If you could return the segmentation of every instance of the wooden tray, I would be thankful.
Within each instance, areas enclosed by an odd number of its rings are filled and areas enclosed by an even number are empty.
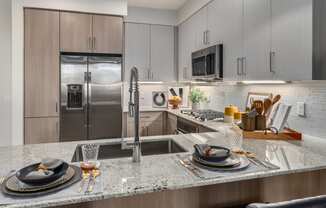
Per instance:
[[[277,134],[270,131],[243,131],[243,138],[246,139],[251,139],[270,140],[295,140],[299,141],[302,140],[302,134],[294,130],[287,128],[285,128],[284,131]]]

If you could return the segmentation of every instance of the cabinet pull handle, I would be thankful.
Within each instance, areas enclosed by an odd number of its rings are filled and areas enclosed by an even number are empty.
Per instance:
[[[210,44],[209,43],[209,30],[207,30],[206,33],[206,45]]]
[[[155,73],[151,72],[151,79],[154,80],[154,74]]]
[[[147,78],[147,80],[150,80],[150,69],[148,69]]]
[[[88,39],[88,49],[91,50],[92,48],[92,38],[90,36]]]
[[[96,50],[96,37],[93,37],[93,50]]]
[[[276,54],[275,52],[271,51],[270,54],[270,71],[271,73],[275,73],[275,71],[273,69],[274,62],[274,58]]]
[[[56,113],[58,113],[58,101],[57,103],[56,101],[55,108]]]
[[[242,57],[241,61],[242,59],[241,63],[242,62],[241,64],[242,68],[241,72],[242,70],[242,75],[246,75],[246,57]]]
[[[187,77],[187,67],[184,67],[183,78],[186,79],[187,79],[188,75]]]
[[[206,31],[204,31],[203,34],[203,43],[205,46],[206,42]]]
[[[237,58],[237,75],[240,76],[241,75],[240,70],[240,66],[241,58]]]

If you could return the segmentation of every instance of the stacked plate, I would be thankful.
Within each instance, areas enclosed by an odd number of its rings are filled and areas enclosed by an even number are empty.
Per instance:
[[[199,145],[195,145],[195,151],[192,156],[192,161],[193,159],[194,164],[202,168],[215,171],[236,171],[245,169],[250,165],[250,161],[245,157],[240,156],[232,153],[229,149],[222,147],[217,146]],[[215,152],[211,155],[209,155],[208,151],[209,152]]]
[[[73,166],[66,163],[60,160],[55,160],[58,162],[52,164],[52,166],[45,166],[41,163],[34,164],[21,169],[13,175],[8,177],[2,184],[1,190],[5,194],[14,196],[29,197],[39,196],[51,193],[56,192],[70,186],[75,183],[81,180],[81,171],[79,167]]]

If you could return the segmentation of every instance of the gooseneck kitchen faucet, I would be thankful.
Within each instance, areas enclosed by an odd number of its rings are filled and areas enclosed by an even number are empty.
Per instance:
[[[140,162],[141,158],[141,146],[139,136],[139,116],[140,118],[139,111],[139,87],[138,83],[139,77],[138,70],[135,66],[131,70],[130,81],[129,92],[130,96],[129,101],[129,116],[134,118],[134,134],[135,136],[134,141],[131,145],[132,145],[133,153],[133,162]]]

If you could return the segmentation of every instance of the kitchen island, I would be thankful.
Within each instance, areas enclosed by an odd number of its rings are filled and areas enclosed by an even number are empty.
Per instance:
[[[326,192],[323,184],[326,177],[326,151],[319,147],[326,145],[323,140],[317,140],[307,139],[307,141],[289,143],[281,141],[244,140],[243,148],[256,154],[259,159],[269,161],[278,166],[280,169],[247,173],[240,171],[233,175],[206,179],[199,178],[184,167],[178,163],[176,154],[144,156],[139,164],[131,162],[131,158],[124,158],[105,160],[101,161],[102,174],[100,180],[100,187],[95,193],[84,195],[76,191],[77,184],[67,190],[41,197],[26,200],[22,199],[9,199],[1,195],[0,206],[9,207],[110,207],[127,207],[131,204],[135,207],[179,207],[209,207],[210,205],[233,206],[243,205],[251,202],[260,201],[269,202],[322,194]],[[59,158],[69,162],[72,160],[77,145],[91,142],[70,142],[68,143],[60,143],[4,147],[0,148],[0,158],[2,166],[0,170],[0,175],[5,175],[11,170],[16,170],[29,164],[34,163],[45,157]],[[230,147],[231,141],[218,132],[198,134],[177,135],[141,138],[145,141],[171,139],[188,151],[184,153],[178,153],[178,155],[189,155],[193,150],[193,145],[197,143],[206,143]],[[120,142],[120,139],[92,141],[100,144],[115,143]]]

